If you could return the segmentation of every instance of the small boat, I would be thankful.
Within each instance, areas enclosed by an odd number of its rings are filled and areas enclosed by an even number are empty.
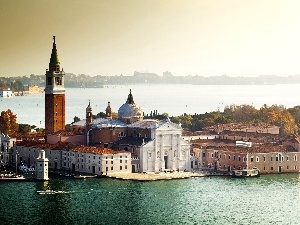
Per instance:
[[[258,168],[254,167],[255,168],[250,169],[234,170],[232,171],[231,176],[235,178],[253,177],[258,177],[260,176],[260,172]]]
[[[92,178],[94,178],[98,176],[96,175],[75,175],[74,178],[79,179]]]
[[[26,179],[23,175],[9,174],[0,174],[0,181],[26,181]]]
[[[41,191],[37,191],[37,193],[42,194],[56,194],[56,191],[47,189],[48,190]]]
[[[67,193],[69,192],[63,191],[56,191],[48,189],[47,190],[39,191],[37,191],[37,193],[42,194],[60,194]]]

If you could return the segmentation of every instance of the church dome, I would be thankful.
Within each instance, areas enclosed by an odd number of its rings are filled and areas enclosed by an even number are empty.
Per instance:
[[[134,102],[133,97],[130,89],[130,93],[128,96],[126,103],[121,106],[118,111],[118,118],[125,118],[129,119],[132,118],[142,118],[143,113],[141,108],[137,105]]]

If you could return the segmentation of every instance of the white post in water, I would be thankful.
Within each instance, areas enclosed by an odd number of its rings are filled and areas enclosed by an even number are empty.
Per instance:
[[[48,175],[48,164],[49,160],[45,157],[45,152],[44,150],[40,150],[39,155],[38,159],[37,157],[36,170],[36,179],[39,180],[49,180]]]

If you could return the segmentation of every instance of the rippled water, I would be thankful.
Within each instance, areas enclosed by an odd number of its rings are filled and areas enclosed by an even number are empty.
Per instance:
[[[264,175],[259,178],[245,179],[237,179],[218,177],[196,178],[165,181],[146,182],[124,181],[112,179],[90,179],[84,180],[53,178],[46,182],[6,183],[0,183],[0,218],[1,224],[241,224],[300,224],[300,216],[298,212],[300,199],[300,182],[299,174],[283,174],[279,175]],[[47,189],[68,191],[62,194],[40,195],[37,191]]]

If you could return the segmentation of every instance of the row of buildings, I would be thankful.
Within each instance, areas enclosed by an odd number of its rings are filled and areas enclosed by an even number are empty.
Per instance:
[[[249,127],[248,132],[234,129],[227,129],[224,131],[215,135],[213,139],[199,139],[192,140],[192,168],[197,168],[224,171],[230,171],[236,169],[247,169],[255,167],[259,168],[262,174],[275,173],[290,173],[299,172],[300,164],[299,158],[300,156],[300,139],[296,137],[285,137],[283,138],[279,136],[279,127],[273,126],[264,128],[264,132],[258,133],[254,127]],[[266,129],[270,129],[270,133],[267,133]],[[258,126],[254,126],[258,129],[262,129]]]

